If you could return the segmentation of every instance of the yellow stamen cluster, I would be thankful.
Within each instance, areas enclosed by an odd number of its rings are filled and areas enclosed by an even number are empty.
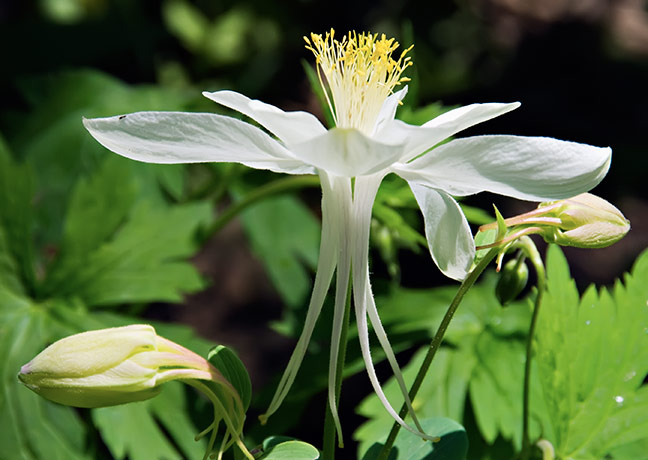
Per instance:
[[[392,58],[392,54],[400,45],[393,38],[387,39],[383,33],[380,37],[376,34],[350,32],[339,41],[334,38],[335,31],[331,29],[324,37],[318,34],[311,34],[310,38],[304,37],[306,48],[315,54],[319,77],[337,127],[356,128],[368,134],[372,133],[381,107],[396,85],[409,81],[409,78],[401,76],[404,70],[412,64],[410,57],[406,56],[413,46],[404,50],[398,59]],[[322,78],[322,72],[328,85],[328,92]]]

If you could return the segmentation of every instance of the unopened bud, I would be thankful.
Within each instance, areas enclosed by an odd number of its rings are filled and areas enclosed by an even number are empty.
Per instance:
[[[478,246],[478,250],[493,247],[502,247],[525,235],[540,234],[547,242],[567,246],[583,248],[602,248],[612,245],[624,237],[630,229],[630,223],[617,208],[605,200],[588,192],[569,199],[542,203],[535,210],[503,220],[501,224],[507,229],[506,235],[493,243]],[[498,222],[480,226],[480,232],[484,232],[498,227]]]
[[[218,379],[218,372],[205,359],[182,347],[157,335],[154,328],[149,325],[131,325],[127,326],[85,332],[66,337],[50,345],[22,368],[18,376],[22,383],[41,396],[54,402],[66,405],[89,408],[109,406],[148,399],[158,394],[160,384],[166,381],[180,378],[214,380]]]
[[[528,268],[524,260],[512,259],[507,262],[501,270],[495,292],[497,298],[503,306],[516,299],[526,286],[529,274]]]
[[[582,248],[602,248],[612,245],[624,237],[630,229],[630,223],[617,208],[605,200],[589,193],[585,193],[572,198],[555,202],[545,203],[538,207],[559,205],[550,212],[561,220],[559,227],[548,227],[541,233],[544,239],[548,242],[566,246],[572,246]]]

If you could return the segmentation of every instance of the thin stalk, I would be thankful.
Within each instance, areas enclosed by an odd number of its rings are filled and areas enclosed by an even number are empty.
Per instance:
[[[523,394],[523,410],[522,449],[520,455],[520,460],[528,460],[531,452],[531,445],[529,437],[529,428],[530,378],[531,370],[533,341],[542,299],[546,284],[546,273],[542,259],[537,249],[527,236],[525,241],[523,238],[520,242],[526,253],[536,272],[537,278],[537,293],[534,306],[526,344],[526,352],[524,373]]]
[[[246,208],[270,196],[287,192],[306,187],[314,187],[320,185],[319,177],[314,175],[307,175],[303,176],[292,176],[274,181],[257,188],[250,192],[245,197],[233,204],[217,217],[215,221],[203,232],[202,237],[205,241],[220,230],[235,217]]]
[[[347,340],[350,319],[351,303],[351,281],[348,290],[343,324],[340,339],[340,345],[337,362],[337,366],[335,386],[335,401],[339,404],[345,362],[346,358]],[[336,442],[336,429],[330,407],[327,402],[326,409],[324,427],[323,448],[321,460],[334,460],[335,456]]]
[[[445,314],[434,337],[431,342],[426,355],[409,392],[410,400],[414,400],[429,369],[434,357],[440,346],[447,329],[453,317],[465,294],[472,286],[490,262],[494,259],[500,248],[493,248],[487,254],[469,274],[460,286]],[[400,425],[395,422],[379,455],[377,460],[387,460],[397,435],[400,429]],[[407,416],[407,407],[404,403],[400,410],[399,414],[401,418]]]

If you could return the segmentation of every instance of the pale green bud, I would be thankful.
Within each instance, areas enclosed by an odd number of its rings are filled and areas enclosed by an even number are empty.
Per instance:
[[[588,192],[569,199],[541,204],[539,210],[545,207],[552,210],[546,214],[550,216],[554,216],[560,219],[560,225],[555,227],[548,227],[541,233],[544,239],[548,242],[566,246],[572,246],[582,248],[602,248],[612,245],[624,237],[630,229],[630,223],[617,208],[605,200]]]
[[[22,368],[18,376],[22,383],[42,397],[61,404],[88,408],[108,406],[149,399],[160,392],[159,384],[177,378],[191,379],[224,380],[206,360],[186,349],[157,335],[154,328],[149,325],[131,325],[127,326],[85,332],[66,337],[50,345]]]

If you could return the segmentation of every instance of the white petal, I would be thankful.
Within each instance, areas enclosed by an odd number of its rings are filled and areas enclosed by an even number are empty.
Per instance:
[[[395,93],[390,95],[384,102],[376,121],[374,132],[375,133],[380,131],[385,123],[390,121],[394,119],[398,107],[400,103],[407,93],[409,88],[406,86],[399,91]]]
[[[336,175],[346,177],[352,177],[371,174],[385,169],[402,156],[403,144],[386,144],[375,140],[366,136],[356,129],[333,128],[322,135],[302,143],[288,145],[288,147],[295,156],[307,163]]]
[[[219,115],[202,113],[166,112],[139,112],[114,117],[83,120],[84,126],[102,145],[116,153],[135,160],[153,163],[238,162],[254,168],[294,174],[313,173],[313,169],[293,157],[287,149],[260,129],[236,119]]]
[[[475,256],[475,247],[470,228],[462,210],[454,199],[443,192],[420,185],[409,183],[424,216],[425,232],[432,258],[441,271],[447,276],[456,280],[463,280],[467,274]]]
[[[488,191],[521,199],[541,201],[568,198],[589,190],[599,183],[608,171],[611,159],[611,149],[541,137],[495,136],[479,136],[451,141],[406,165],[398,165],[392,169],[407,180],[443,190],[452,195],[462,196]]]
[[[455,134],[472,126],[502,115],[519,107],[519,102],[513,103],[496,103],[474,104],[458,108],[445,113],[429,121],[420,127],[409,125],[398,120],[385,124],[383,129],[378,138],[388,143],[407,141],[406,151],[401,161],[406,162],[430,149],[440,142]]]
[[[302,142],[325,132],[325,128],[314,115],[303,111],[285,112],[275,106],[251,99],[239,93],[232,91],[220,91],[216,92],[203,92],[204,96],[216,102],[239,112],[253,119],[285,143],[295,143]]]

